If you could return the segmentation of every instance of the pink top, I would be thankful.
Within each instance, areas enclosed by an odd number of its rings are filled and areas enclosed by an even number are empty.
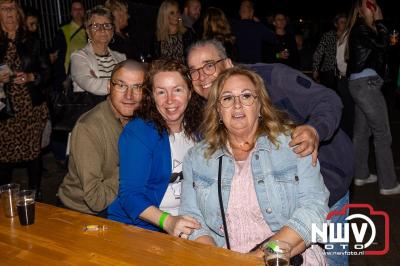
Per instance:
[[[231,249],[245,254],[255,246],[273,234],[263,217],[260,208],[256,195],[251,168],[251,153],[245,161],[236,162],[235,173],[233,177],[226,215],[228,234],[229,234]]]
[[[246,253],[261,242],[274,234],[269,227],[264,218],[261,212],[254,186],[251,165],[251,153],[245,161],[235,161],[235,173],[233,177],[231,187],[226,216],[227,226],[231,248],[231,250],[243,253]],[[323,251],[319,246],[312,247],[303,252],[304,265],[327,265]]]

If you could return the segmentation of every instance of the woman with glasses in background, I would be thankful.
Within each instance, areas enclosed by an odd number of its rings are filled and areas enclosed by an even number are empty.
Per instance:
[[[85,16],[84,24],[88,38],[88,44],[83,48],[75,52],[71,56],[71,75],[75,94],[76,93],[89,92],[92,97],[94,103],[104,100],[108,92],[107,88],[112,70],[116,64],[126,59],[126,55],[113,51],[108,47],[113,38],[114,30],[114,17],[111,11],[100,5],[88,10]]]
[[[189,239],[212,245],[227,247],[235,251],[246,253],[269,238],[286,242],[292,247],[291,256],[304,252],[304,265],[324,265],[325,259],[319,246],[305,250],[311,243],[311,224],[322,226],[328,210],[328,201],[329,193],[324,184],[319,165],[312,167],[311,155],[299,158],[289,146],[291,132],[294,127],[293,123],[287,120],[286,116],[272,106],[262,78],[254,72],[243,68],[234,67],[226,70],[215,80],[209,93],[201,129],[204,140],[190,149],[184,159],[183,168],[182,200],[179,215],[188,215],[200,222],[201,226],[188,235]],[[262,251],[256,250],[255,255],[263,255]]]
[[[193,230],[198,228],[198,222],[187,216],[177,216],[180,203],[183,158],[189,148],[193,146],[200,112],[193,107],[192,92],[192,86],[185,66],[174,60],[159,59],[152,62],[146,77],[146,88],[143,92],[142,105],[138,112],[138,117],[127,124],[122,133],[119,140],[120,172],[120,180],[118,196],[108,209],[108,218],[154,231],[163,231],[176,236],[189,235]]]

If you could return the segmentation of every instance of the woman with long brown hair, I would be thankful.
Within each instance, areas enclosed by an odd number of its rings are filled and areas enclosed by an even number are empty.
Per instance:
[[[206,11],[205,16],[203,22],[203,34],[202,39],[216,39],[221,42],[224,46],[226,50],[228,57],[234,60],[236,59],[236,52],[237,54],[235,43],[235,37],[232,33],[230,24],[224,13],[221,9],[214,7],[209,7]]]
[[[198,225],[197,221],[187,216],[178,216],[180,200],[182,177],[182,165],[183,157],[188,149],[193,146],[196,138],[199,111],[193,108],[192,89],[186,66],[174,60],[159,59],[152,62],[146,77],[146,87],[143,92],[142,106],[138,111],[138,117],[126,125],[120,137],[119,144],[120,172],[120,181],[118,197],[108,208],[108,218],[154,231],[164,231],[172,235],[181,237],[189,235]]]

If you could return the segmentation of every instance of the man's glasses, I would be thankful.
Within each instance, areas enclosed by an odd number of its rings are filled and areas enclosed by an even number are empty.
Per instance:
[[[227,94],[220,97],[219,100],[220,103],[222,107],[227,108],[228,108],[233,106],[235,102],[235,99],[238,98],[241,104],[245,106],[251,106],[254,102],[254,100],[258,97],[249,92],[245,92],[237,96]]]
[[[95,32],[98,31],[102,30],[106,30],[108,31],[113,29],[114,28],[114,24],[112,23],[106,23],[102,24],[94,23],[88,26],[91,30]]]
[[[190,76],[192,81],[195,81],[199,79],[200,77],[200,69],[206,75],[211,75],[215,73],[216,71],[216,64],[226,59],[224,58],[225,59],[220,59],[216,61],[210,61],[203,65],[203,67],[195,69],[190,69],[189,72]]]
[[[128,88],[132,89],[134,93],[138,93],[142,91],[142,89],[144,86],[144,84],[135,84],[129,85],[125,83],[120,81],[116,81],[112,80],[111,83],[112,84],[114,88],[123,93],[127,91]]]

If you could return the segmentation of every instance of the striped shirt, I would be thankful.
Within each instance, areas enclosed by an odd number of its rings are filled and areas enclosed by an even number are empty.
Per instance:
[[[99,74],[99,78],[105,78],[109,79],[111,77],[111,73],[114,67],[117,63],[110,54],[104,55],[105,56],[97,55],[96,53],[96,58],[98,65]]]

